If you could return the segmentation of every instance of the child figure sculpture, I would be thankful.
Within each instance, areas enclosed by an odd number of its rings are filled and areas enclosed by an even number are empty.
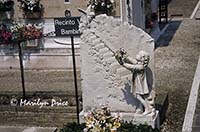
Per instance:
[[[152,98],[151,91],[149,88],[151,86],[149,86],[146,73],[149,61],[150,58],[148,53],[144,51],[140,51],[136,56],[136,59],[134,59],[127,55],[127,54],[124,50],[120,49],[115,53],[115,57],[119,64],[121,65],[132,72],[133,76],[132,75],[133,89],[132,88],[133,93],[143,106],[144,110],[142,114],[145,115],[149,114],[155,111],[154,106],[154,99]]]

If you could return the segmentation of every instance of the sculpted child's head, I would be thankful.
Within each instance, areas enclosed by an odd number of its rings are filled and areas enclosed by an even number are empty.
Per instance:
[[[136,60],[143,63],[144,66],[147,66],[149,62],[150,57],[148,53],[145,51],[141,50],[136,56]]]

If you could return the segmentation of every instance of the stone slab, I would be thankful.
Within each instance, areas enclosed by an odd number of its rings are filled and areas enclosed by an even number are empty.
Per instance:
[[[150,57],[149,67],[151,68],[151,75],[152,77],[154,66],[154,39],[149,35],[142,30],[138,28],[133,25],[129,25],[128,23],[124,23],[118,19],[104,15],[99,15],[94,19],[99,22],[92,21],[89,25],[91,27],[84,31],[81,37],[82,41],[80,45],[81,55],[81,76],[82,80],[83,100],[83,109],[87,111],[87,110],[91,108],[98,107],[103,104],[108,104],[108,105],[112,111],[119,111],[132,112],[136,111],[136,107],[139,103],[137,99],[132,95],[131,90],[131,78],[127,79],[123,77],[131,75],[132,73],[126,69],[121,70],[123,67],[117,63],[117,61],[113,56],[105,58],[104,54],[110,53],[113,54],[112,51],[116,51],[121,48],[125,49],[130,57],[135,58],[139,51],[143,50],[149,53]],[[102,45],[103,42],[104,46],[100,50],[95,47],[98,45]],[[113,64],[116,64],[116,66],[112,67]]]
[[[124,120],[125,121],[132,122],[134,124],[147,124],[153,127],[154,128],[158,128],[159,130],[160,126],[159,111],[155,111],[157,112],[154,114],[144,115],[133,113],[117,112],[119,113],[112,112],[113,115],[119,114],[120,118]],[[84,122],[84,118],[83,118],[85,113],[83,112],[81,112],[80,115],[80,121],[83,122]]]
[[[149,64],[146,70],[145,74],[147,78],[147,83],[149,90],[149,94],[151,94],[154,99],[153,81],[154,67],[154,39],[150,35],[146,33],[141,29],[133,25],[130,25],[112,17],[104,15],[99,15],[90,23],[84,23],[84,17],[81,18],[80,28],[83,32],[81,38],[82,41],[80,45],[81,55],[81,70],[83,101],[83,110],[79,117],[84,116],[84,113],[89,111],[93,108],[97,108],[104,104],[108,105],[112,112],[121,113],[121,118],[124,120],[130,121],[132,120],[137,123],[147,123],[153,127],[159,127],[159,114],[152,109],[152,113],[144,116],[141,113],[143,112],[140,108],[140,103],[138,99],[133,95],[132,89],[134,89],[132,83],[132,72],[120,65],[117,61],[114,56],[107,56],[104,54],[111,54],[115,53],[118,49],[124,49],[131,58],[136,58],[136,56],[142,50],[147,52],[150,58]],[[99,48],[96,48],[103,44],[104,45]],[[140,111],[140,115],[134,113],[139,112]],[[86,24],[85,28],[82,27]]]
[[[155,103],[156,109],[157,110],[159,111],[160,119],[160,124],[162,124],[164,122],[168,107],[169,103],[168,96],[168,92],[165,92],[157,94]]]

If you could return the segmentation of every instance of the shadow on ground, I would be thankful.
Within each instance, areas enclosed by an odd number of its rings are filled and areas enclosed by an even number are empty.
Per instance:
[[[155,46],[155,48],[168,46],[170,43],[175,34],[179,27],[182,21],[172,21],[168,23],[170,24],[169,25],[165,31],[160,37],[157,42]]]

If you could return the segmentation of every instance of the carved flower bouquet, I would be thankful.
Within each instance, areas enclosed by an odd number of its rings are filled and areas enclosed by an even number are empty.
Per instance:
[[[5,44],[13,42],[12,41],[12,34],[10,30],[5,26],[7,25],[0,25],[0,43],[3,44],[1,43]]]
[[[97,109],[98,108],[91,110],[93,111],[88,112],[84,117],[84,118],[86,122],[86,129],[85,127],[84,132],[116,132],[117,130],[121,125],[119,115],[113,116],[112,117],[110,109],[106,106],[102,106],[101,108]]]
[[[12,0],[0,0],[0,11],[11,11],[13,7],[14,3],[14,1]]]
[[[92,5],[92,9],[94,10],[96,15],[101,14],[113,15],[112,14],[115,7],[115,0],[89,0],[88,4],[91,5]]]

